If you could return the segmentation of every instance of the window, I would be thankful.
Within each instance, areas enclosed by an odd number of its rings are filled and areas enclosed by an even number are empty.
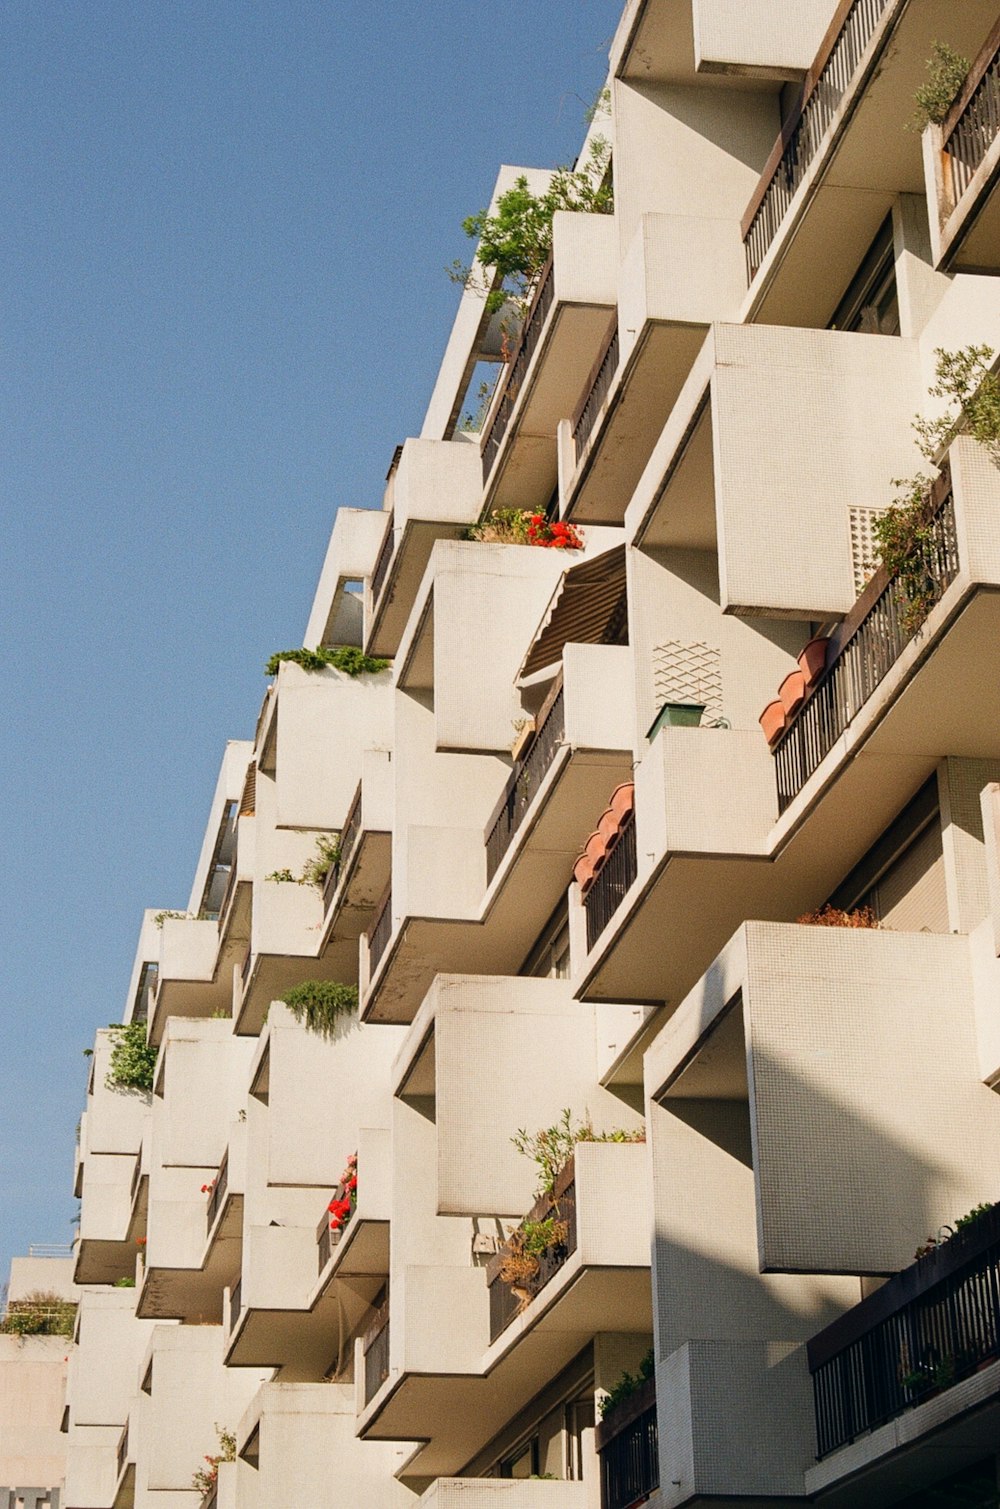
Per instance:
[[[532,947],[519,974],[539,978],[568,979],[570,972],[570,956],[568,902],[564,897],[550,917]]]
[[[829,328],[851,332],[896,336],[900,334],[899,304],[896,277],[892,220],[890,215],[884,222],[833,316]]]

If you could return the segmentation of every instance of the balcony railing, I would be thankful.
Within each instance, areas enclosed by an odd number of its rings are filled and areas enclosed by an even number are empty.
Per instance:
[[[995,1208],[960,1229],[955,1236],[900,1273],[813,1339],[807,1348],[813,1378],[819,1458],[900,1415],[1000,1357],[1000,1209]]]
[[[331,865],[324,882],[323,891],[324,914],[328,913],[340,884],[341,877],[346,873],[360,832],[362,811],[361,804],[362,787],[359,782],[338,841],[339,854],[336,864]]]
[[[536,348],[548,313],[552,306],[555,290],[553,261],[550,257],[540,281],[519,338],[517,348],[502,380],[501,396],[482,447],[483,482],[488,479],[510,422],[517,399]]]
[[[538,728],[523,758],[516,764],[486,831],[487,885],[491,882],[565,738],[565,707],[563,686],[561,676],[540,711]]]
[[[218,1501],[218,1482],[212,1484],[202,1501],[201,1509],[217,1509]]]
[[[585,902],[588,952],[592,949],[614,915],[637,876],[637,851],[634,815],[620,831],[618,838],[609,852],[603,866],[586,895]]]
[[[120,1480],[124,1472],[128,1461],[129,1429],[127,1423],[123,1430],[118,1443],[116,1458],[117,1468],[117,1476]]]
[[[601,1473],[601,1509],[628,1509],[641,1503],[659,1487],[658,1428],[654,1379],[647,1379],[632,1397],[619,1404],[610,1417],[597,1426],[596,1441]]]
[[[526,1306],[564,1265],[577,1248],[577,1219],[574,1168],[572,1158],[556,1180],[552,1198],[541,1196],[525,1219],[531,1222],[539,1222],[551,1217],[566,1223],[566,1238],[539,1255],[537,1272],[512,1284],[499,1276],[505,1258],[502,1252],[491,1260],[487,1270],[487,1279],[489,1288],[490,1340],[492,1344]]]
[[[208,1232],[211,1233],[218,1215],[223,1206],[228,1190],[228,1149],[224,1156],[207,1203],[206,1219]]]
[[[808,76],[798,112],[785,125],[748,208],[743,224],[748,280],[751,284],[776,236],[794,196],[807,175],[843,99],[850,88],[868,46],[892,0],[843,0],[828,34],[828,40]]]
[[[392,932],[392,894],[390,889],[386,894],[378,915],[369,933],[369,977],[373,976],[384,954]]]
[[[241,989],[245,993],[250,973],[252,960],[252,946],[248,946],[241,966]]]
[[[906,602],[897,579],[879,568],[835,636],[827,670],[774,748],[779,811],[785,810],[920,629],[907,621]],[[923,574],[922,597],[929,607],[938,602],[959,571],[959,562],[953,496],[947,468],[932,492],[927,523],[928,538],[907,573]]]
[[[395,547],[394,516],[391,512],[388,517],[386,532],[371,576],[371,595],[373,605],[378,602],[391,563]]]
[[[387,1298],[379,1307],[364,1339],[364,1390],[365,1404],[369,1404],[389,1375],[390,1329],[389,1302]]]
[[[952,203],[956,205],[968,187],[1000,132],[1000,22],[973,67],[965,84],[942,127],[942,149],[951,177]]]
[[[573,432],[576,459],[579,460],[589,440],[598,414],[606,398],[619,365],[620,349],[619,328],[616,324],[598,364],[587,395],[575,421]]]

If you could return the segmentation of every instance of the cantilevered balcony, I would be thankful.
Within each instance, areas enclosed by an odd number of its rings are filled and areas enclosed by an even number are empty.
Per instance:
[[[646,1087],[651,1098],[742,1167],[731,1172],[753,1183],[744,1205],[756,1227],[756,1255],[761,1272],[779,1274],[892,1274],[908,1262],[917,1246],[950,1219],[998,1193],[994,1161],[1000,1148],[1000,1104],[979,1077],[969,942],[961,935],[747,921],[736,933],[659,1033],[646,1055]],[[839,1191],[851,1189],[851,1219],[845,1222]]]
[[[946,34],[950,46],[973,57],[996,18],[991,0],[971,0],[959,7],[941,0],[915,8],[902,0],[844,0],[808,73],[800,104],[783,127],[742,222],[749,290],[746,313],[767,323],[822,326],[831,316],[858,263],[858,248],[870,245],[897,194],[924,192],[918,137],[905,129],[936,38]]]
[[[655,1381],[651,1378],[640,1385],[634,1394],[616,1407],[607,1419],[598,1423],[596,1434],[596,1445],[600,1463],[601,1485],[601,1509],[628,1509],[649,1497],[659,1486],[660,1465]]]
[[[714,324],[704,342],[687,383],[658,440],[626,514],[627,535],[645,552],[695,550],[717,554],[719,603],[724,614],[754,619],[825,621],[848,613],[870,568],[857,544],[866,534],[875,510],[884,509],[895,494],[894,478],[914,474],[922,463],[913,442],[911,419],[920,402],[923,381],[916,343],[898,337],[748,325]],[[822,444],[816,445],[817,415],[822,416]]]
[[[316,1232],[317,1260],[317,1297],[325,1293],[336,1278],[376,1277],[383,1283],[389,1275],[389,1229],[391,1206],[391,1138],[388,1129],[370,1128],[359,1131],[358,1139],[356,1204],[346,1225],[335,1228],[325,1203]],[[344,1197],[343,1186],[334,1191],[334,1200]]]
[[[348,938],[329,938],[325,950],[318,954],[324,919],[322,894],[317,887],[287,881],[263,879],[255,884],[249,944],[239,970],[231,979],[237,1034],[255,1037],[260,1031],[270,1005],[299,983],[313,979],[337,979],[350,984],[357,970],[357,951],[355,941]]]
[[[594,363],[603,348],[617,299],[616,275],[617,235],[613,217],[561,211],[553,219],[553,255],[541,276],[521,332],[501,377],[483,430],[482,455],[486,507],[544,508],[557,485],[556,437],[558,422],[576,411]]]
[[[533,892],[541,886],[538,907],[548,915],[564,889],[572,863],[587,838],[589,816],[612,789],[632,775],[634,724],[630,651],[626,646],[566,644],[563,651],[563,665],[541,707],[530,743],[517,761],[486,830],[487,909],[493,906],[508,886]]]
[[[1000,269],[1000,195],[996,192],[1000,178],[1000,22],[990,34],[943,124],[929,126],[924,138],[925,164],[934,265],[951,272],[997,273]]]
[[[391,875],[391,837],[394,807],[392,757],[386,749],[365,750],[362,759],[362,776],[339,836],[339,856],[336,864],[331,866],[323,891],[323,939],[320,952],[334,939],[358,939],[373,919],[374,911],[383,895]]]
[[[434,542],[442,538],[456,538],[479,517],[482,491],[482,475],[478,449],[471,441],[411,439],[404,443],[389,475],[384,510],[386,514],[385,535],[365,594],[366,652],[375,656],[391,657],[395,655]]]
[[[801,81],[815,56],[827,20],[819,7],[804,6],[778,11],[769,0],[743,0],[737,13],[725,0],[663,0],[654,6],[639,0],[628,0],[610,49],[612,76],[637,84],[694,83],[699,75],[734,75],[742,81],[749,77],[761,81]]]
[[[578,524],[621,525],[625,510],[662,428],[688,376],[712,320],[736,317],[744,288],[737,221],[661,214],[642,214],[619,274],[618,316],[594,362],[576,410],[560,426],[560,496],[563,515]]]

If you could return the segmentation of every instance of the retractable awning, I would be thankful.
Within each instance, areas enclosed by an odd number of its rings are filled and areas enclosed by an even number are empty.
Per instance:
[[[530,676],[559,660],[565,643],[602,643],[611,620],[622,599],[626,586],[625,563],[625,546],[621,545],[572,567],[565,573],[542,619],[540,628],[522,665],[520,676]]]

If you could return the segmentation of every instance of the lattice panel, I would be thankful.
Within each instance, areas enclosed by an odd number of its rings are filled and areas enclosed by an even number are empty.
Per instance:
[[[853,575],[855,591],[859,596],[879,563],[879,557],[872,533],[873,522],[886,510],[860,506],[852,506],[849,511]]]
[[[722,717],[723,712],[720,650],[704,642],[684,643],[677,641],[668,641],[653,648],[653,675],[656,706],[661,707],[667,702],[704,704],[706,722]]]

